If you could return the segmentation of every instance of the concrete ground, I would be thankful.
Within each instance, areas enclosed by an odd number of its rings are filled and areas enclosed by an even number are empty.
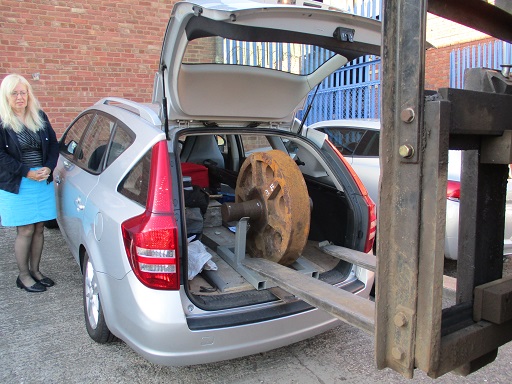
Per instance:
[[[41,270],[56,281],[57,285],[42,293],[28,293],[16,287],[17,269],[13,253],[14,229],[0,227],[0,383],[225,383],[251,384],[256,383],[302,384],[371,383],[510,383],[512,379],[512,342],[501,348],[496,362],[465,378],[450,373],[436,380],[429,379],[424,373],[417,371],[413,380],[409,380],[390,370],[376,370],[374,362],[374,344],[372,336],[345,324],[317,337],[269,352],[223,362],[187,367],[163,367],[152,364],[140,357],[121,341],[106,345],[99,345],[90,339],[85,329],[82,309],[81,286],[81,274],[58,230],[45,229],[45,244]],[[508,268],[512,263],[508,260]]]

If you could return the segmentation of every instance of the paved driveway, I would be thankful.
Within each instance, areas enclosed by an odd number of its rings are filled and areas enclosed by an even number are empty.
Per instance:
[[[375,369],[373,359],[373,337],[345,324],[320,336],[283,348],[265,353],[224,362],[188,367],[163,367],[152,364],[137,355],[122,342],[105,345],[95,344],[86,333],[83,318],[81,296],[81,275],[58,230],[45,230],[46,240],[42,263],[42,271],[55,280],[57,285],[43,294],[28,293],[16,287],[17,268],[12,250],[15,232],[12,228],[0,227],[0,383],[236,383],[323,384],[346,383],[412,383],[390,370],[379,371]],[[421,372],[416,372],[414,382],[459,383],[510,383],[512,376],[512,342],[501,348],[495,363],[466,378],[448,374],[434,381]]]

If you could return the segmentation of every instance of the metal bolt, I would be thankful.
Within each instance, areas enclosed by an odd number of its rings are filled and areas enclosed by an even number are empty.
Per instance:
[[[401,349],[397,347],[393,347],[392,350],[392,356],[397,360],[402,360],[404,357],[404,353]]]
[[[398,327],[404,327],[407,323],[407,319],[404,313],[400,312],[396,314],[394,318],[394,324]]]
[[[411,158],[414,154],[414,149],[411,145],[407,144],[406,144],[399,146],[399,153],[401,157],[406,158]]]
[[[187,308],[189,312],[192,312],[194,310],[194,306],[192,305],[188,305],[188,307]]]
[[[413,109],[411,108],[407,108],[403,110],[402,109],[400,116],[402,121],[407,123],[411,123],[414,119],[415,117],[415,113]]]

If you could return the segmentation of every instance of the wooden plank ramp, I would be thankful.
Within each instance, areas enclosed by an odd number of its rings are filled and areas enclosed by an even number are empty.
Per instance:
[[[375,327],[375,303],[367,299],[360,297],[312,277],[301,274],[292,269],[262,258],[245,258],[242,263],[248,268],[251,269],[272,281],[276,285],[291,293],[302,300],[319,309],[327,312],[341,320],[369,333],[373,334]]]

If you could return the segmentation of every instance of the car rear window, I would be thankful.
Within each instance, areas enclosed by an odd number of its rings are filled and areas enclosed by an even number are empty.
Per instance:
[[[251,66],[277,70],[298,75],[305,75],[310,74],[335,55],[335,53],[327,49],[306,44],[271,42],[257,42],[239,41],[217,37],[197,38],[189,43],[182,63],[189,64],[218,64]]]
[[[149,150],[135,165],[122,180],[118,187],[118,192],[135,202],[145,207],[147,202],[148,191],[152,150]]]

